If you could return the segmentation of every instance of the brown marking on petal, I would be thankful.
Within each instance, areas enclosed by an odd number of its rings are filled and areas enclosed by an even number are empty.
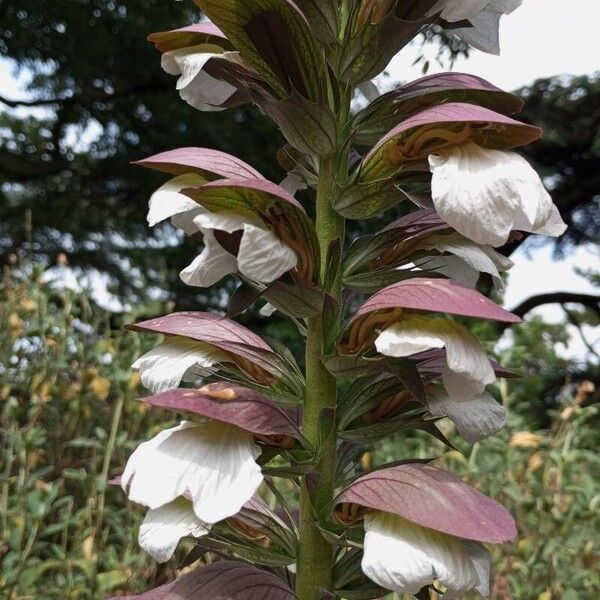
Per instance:
[[[276,381],[275,377],[270,374],[265,370],[246,359],[239,356],[233,356],[232,359],[238,366],[241,369],[256,382],[267,385],[271,385]]]
[[[374,259],[369,264],[369,268],[374,269],[384,267],[397,265],[401,260],[418,248],[423,239],[423,236],[415,236],[415,238],[403,240],[384,251],[381,255]]]
[[[235,390],[231,388],[217,389],[212,389],[212,383],[204,386],[198,390],[212,398],[223,401],[231,401],[237,398]]]
[[[382,329],[400,320],[403,310],[400,306],[389,310],[381,311],[376,311],[354,321],[348,336],[348,341],[342,344],[342,348],[345,353],[356,354],[374,341],[377,335],[376,329]]]
[[[368,512],[368,509],[355,503],[339,503],[336,507],[333,513],[334,519],[343,525],[351,525],[363,519],[365,514]]]
[[[268,536],[257,529],[249,525],[239,518],[231,518],[226,520],[234,530],[245,538],[267,549],[271,545],[271,541]]]
[[[425,155],[438,151],[446,147],[463,144],[469,141],[472,136],[472,125],[469,123],[465,123],[460,130],[455,132],[447,127],[445,128],[440,127],[435,124],[419,128],[411,134],[405,142],[398,141],[385,150],[385,155],[387,160],[390,165],[396,167],[402,166],[408,161],[419,159]]]
[[[309,282],[313,280],[314,273],[312,256],[304,243],[305,236],[303,234],[296,221],[289,220],[286,215],[282,213],[278,206],[272,205],[267,208],[265,217],[274,234],[297,254],[298,259],[298,263],[296,268],[302,280]]]

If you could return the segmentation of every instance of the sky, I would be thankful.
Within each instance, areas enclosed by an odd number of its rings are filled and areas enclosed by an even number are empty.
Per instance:
[[[469,59],[458,59],[453,70],[476,74],[507,90],[512,90],[530,83],[537,78],[558,75],[572,75],[591,74],[600,69],[600,38],[597,25],[600,20],[600,1],[594,0],[523,0],[523,5],[510,15],[503,17],[501,25],[501,56],[493,56],[472,49]],[[575,274],[574,267],[598,268],[600,264],[600,250],[591,246],[581,247],[561,261],[554,261],[550,245],[527,252],[527,248],[516,253],[512,258],[516,264],[510,273],[506,294],[505,304],[509,309],[533,294],[563,290],[592,293],[597,292],[586,280]],[[380,80],[381,85],[388,86],[395,81],[407,81],[421,76],[420,66],[412,65],[421,51],[420,43],[407,48],[390,63],[387,77]],[[5,95],[12,98],[26,98],[27,75],[18,80],[12,74],[10,62],[0,59],[0,85]],[[572,328],[572,345],[562,352],[566,357],[582,356],[586,347]],[[545,306],[535,311],[552,322],[564,321],[563,311],[557,306]],[[73,131],[73,135],[79,143],[91,141],[96,134],[93,127],[86,132]],[[445,71],[435,60],[435,49],[430,47],[427,51],[431,66],[429,73]],[[600,350],[600,328],[586,328],[588,340],[597,341]]]

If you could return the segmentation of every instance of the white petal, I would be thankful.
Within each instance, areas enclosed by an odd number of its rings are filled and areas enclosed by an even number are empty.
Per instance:
[[[535,231],[545,225],[553,214],[553,204],[538,175],[524,159],[516,153],[484,149],[471,142],[466,144],[450,147],[428,157],[432,174],[432,198],[437,211],[444,220],[461,234],[478,243],[499,246],[505,244],[512,230]]]
[[[406,357],[417,353],[436,348],[443,348],[445,344],[445,340],[436,334],[425,328],[415,328],[408,326],[405,320],[404,320],[389,327],[379,334],[375,341],[375,346],[378,352],[387,356],[396,357]]]
[[[198,110],[207,111],[220,111],[224,109],[222,106],[237,90],[234,86],[224,81],[219,80],[202,71],[186,87],[179,90],[180,97],[190,105]]]
[[[169,337],[163,342],[139,358],[133,363],[132,368],[139,370],[143,385],[154,393],[158,393],[178,387],[186,373],[191,369],[208,369],[218,363],[228,361],[228,356],[224,352],[202,342],[181,337]]]
[[[479,272],[491,274],[495,287],[502,288],[503,282],[499,271],[509,270],[513,265],[512,261],[499,253],[490,246],[477,244],[461,236],[456,235],[435,235],[428,237],[423,245],[423,249],[434,249],[440,252],[446,252],[452,254],[461,259],[476,272],[476,277],[471,272],[452,260],[445,266],[445,270],[437,269],[438,271],[452,278],[474,287],[477,281]]]
[[[376,351],[388,356],[403,357],[434,348],[446,348],[446,364],[442,371],[442,378],[449,397],[454,400],[465,400],[482,393],[487,385],[495,381],[495,375],[486,353],[477,340],[468,330],[461,325],[448,319],[427,317],[411,314],[381,332],[375,341]]]
[[[204,209],[191,199],[180,192],[183,188],[203,186],[207,180],[196,174],[184,174],[169,180],[154,192],[150,198],[149,205],[149,210],[147,218],[149,226],[153,226],[162,221],[170,217],[184,213],[189,213],[204,212]]]
[[[297,256],[294,252],[270,231],[245,223],[238,254],[238,264],[240,273],[253,280],[262,283],[271,283],[293,268],[297,265]]]
[[[189,265],[180,272],[180,277],[183,282],[190,286],[199,287],[210,287],[227,275],[238,271],[237,258],[221,247],[215,238],[213,232],[209,230],[202,230],[204,237],[204,248],[200,255],[195,258],[190,265]]]
[[[277,308],[271,304],[267,302],[262,307],[259,311],[260,316],[268,317],[272,316],[277,310]]]
[[[185,234],[190,236],[200,232],[202,229],[195,224],[194,219],[200,214],[204,213],[205,209],[198,205],[197,208],[189,211],[180,213],[172,216],[171,221],[172,225],[177,228],[183,230]]]
[[[373,81],[369,80],[358,85],[357,89],[369,103],[375,101],[380,95],[379,89]]]
[[[167,562],[172,556],[181,538],[188,536],[201,537],[209,533],[209,526],[198,519],[194,513],[192,503],[188,500],[180,497],[172,502],[148,511],[140,527],[138,539],[141,548],[159,563]]]
[[[468,264],[461,257],[444,255],[438,256],[425,257],[415,260],[415,264],[419,266],[422,270],[429,272],[437,272],[466,285],[472,288],[476,287],[480,274],[480,272]]]
[[[214,78],[204,71],[204,67],[208,61],[215,56],[221,57],[224,55],[205,52],[206,47],[201,45],[171,51],[163,53],[161,60],[161,67],[168,73],[174,75],[180,75],[176,86],[183,100],[195,108],[200,110],[215,111],[222,110],[222,104],[227,100],[237,91],[236,87],[226,82]]]
[[[469,443],[474,443],[493,435],[502,429],[506,423],[506,409],[500,404],[488,393],[484,393],[464,401],[455,401],[450,399],[444,391],[438,388],[429,388],[427,392],[427,405],[431,415],[441,417],[446,416],[453,421],[459,434]]]
[[[201,72],[208,61],[217,54],[201,51],[202,46],[198,47],[189,47],[172,51],[171,55],[178,67],[180,72],[180,76],[177,82],[176,89],[180,90],[188,86]]]
[[[470,555],[473,564],[477,572],[479,580],[479,584],[475,590],[484,598],[489,598],[490,592],[490,582],[491,556],[486,547],[482,544],[474,541],[464,540],[463,543]]]
[[[364,552],[361,567],[366,576],[377,584],[400,594],[415,594],[423,587],[431,584],[436,580],[445,585],[450,593],[456,592],[464,593],[479,586],[479,578],[469,552],[460,539],[418,526],[390,513],[375,512],[366,514],[364,524],[365,529]]]
[[[215,213],[206,211],[205,213],[197,216],[194,221],[196,225],[205,229],[215,229],[231,233],[243,229],[245,223],[251,221],[252,219],[231,211],[227,211]]]
[[[298,191],[302,190],[306,190],[308,186],[302,177],[297,174],[293,172],[289,172],[283,180],[278,185],[291,195],[295,195]]]
[[[255,461],[260,454],[260,448],[254,444],[250,433],[227,424],[211,421],[196,424],[183,421],[180,425],[162,432],[136,449],[128,461],[122,479],[122,487],[128,490],[129,500],[154,508],[164,505],[185,494],[192,502],[196,516],[205,523],[215,523],[237,513],[256,491],[263,479],[260,468]]]
[[[464,400],[472,398],[474,395],[483,393],[485,386],[494,382],[496,378],[487,354],[478,341],[466,328],[456,322],[445,319],[443,324],[446,328],[446,366],[442,373],[443,382],[450,398],[454,400]]]
[[[567,228],[567,226],[563,220],[557,207],[553,203],[551,210],[551,214],[548,220],[540,227],[533,230],[533,233],[540,235],[552,236],[553,237],[558,237],[564,233]]]
[[[426,14],[431,15],[441,12],[441,17],[449,22],[453,22],[470,19],[484,9],[492,0],[441,0]]]

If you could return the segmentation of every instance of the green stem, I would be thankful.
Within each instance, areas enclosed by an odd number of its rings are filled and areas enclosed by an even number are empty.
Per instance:
[[[308,319],[306,349],[306,392],[303,416],[303,430],[305,437],[319,450],[316,470],[320,477],[312,497],[304,481],[300,493],[299,550],[297,560],[296,594],[300,600],[314,600],[318,588],[330,590],[332,586],[331,577],[333,558],[333,548],[325,539],[316,525],[313,504],[318,508],[327,505],[333,498],[335,483],[336,457],[336,442],[335,427],[325,439],[321,439],[323,432],[323,410],[328,408],[335,409],[337,397],[335,379],[325,368],[323,362],[323,324],[321,315]],[[317,195],[316,229],[321,251],[320,279],[323,283],[328,268],[327,251],[332,240],[343,239],[344,220],[332,208],[332,196],[335,189],[338,162],[334,156],[321,157]],[[337,300],[341,300],[341,280],[338,275],[328,291]]]

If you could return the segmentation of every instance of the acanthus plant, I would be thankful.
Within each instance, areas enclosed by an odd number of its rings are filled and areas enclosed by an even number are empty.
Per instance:
[[[565,226],[536,173],[513,149],[538,139],[541,130],[510,117],[522,109],[521,100],[472,75],[454,73],[425,77],[376,97],[363,110],[350,110],[356,91],[374,92],[371,81],[405,45],[431,25],[445,28],[481,50],[497,52],[499,17],[519,7],[515,0],[195,0],[209,21],[149,36],[162,54],[162,68],[176,76],[181,98],[200,110],[215,111],[255,102],[276,123],[287,141],[278,158],[289,175],[277,186],[241,160],[210,148],[180,148],[139,161],[141,165],[173,176],[150,198],[149,224],[167,220],[204,243],[198,258],[180,274],[187,284],[206,287],[235,272],[241,281],[225,316],[201,312],[175,313],[133,325],[131,329],[165,334],[165,341],[134,363],[152,394],[144,402],[186,415],[185,420],[137,447],[119,480],[131,500],[148,508],[140,533],[140,545],[160,562],[169,559],[182,537],[195,538],[197,546],[185,563],[205,557],[208,564],[138,598],[300,599],[333,598],[360,600],[384,597],[390,590],[428,599],[433,591],[448,599],[489,594],[490,556],[484,544],[513,541],[517,528],[505,508],[430,463],[399,456],[399,462],[362,472],[359,459],[363,448],[399,430],[422,429],[444,440],[434,422],[447,415],[471,444],[495,433],[504,426],[505,412],[488,391],[497,378],[512,375],[490,359],[469,328],[477,318],[513,323],[520,320],[474,289],[482,272],[498,286],[512,263],[496,249],[524,231],[559,236]],[[266,341],[232,319],[259,300],[290,317],[305,338],[305,372],[281,343]],[[372,235],[346,241],[345,219],[372,219],[402,201],[409,214]],[[288,478],[298,489],[298,506],[290,506],[278,488],[278,478]],[[314,221],[293,194],[302,188],[314,202]],[[280,504],[274,511],[259,495],[267,487]]]

